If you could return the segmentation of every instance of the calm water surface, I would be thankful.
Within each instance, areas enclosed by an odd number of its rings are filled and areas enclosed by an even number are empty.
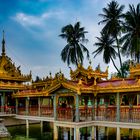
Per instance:
[[[29,131],[29,138],[27,139],[26,136],[26,126],[24,125],[8,127],[7,128],[10,133],[12,137],[10,138],[1,138],[0,140],[48,140],[53,140],[53,131],[49,128],[44,128],[44,132],[42,136],[41,133],[40,125],[38,124],[30,124]],[[69,140],[68,138],[68,134],[64,132],[61,131],[59,135],[59,140]],[[104,136],[104,132],[103,132],[99,130],[98,133],[98,140],[106,140],[106,138]],[[110,135],[108,138],[108,140],[116,140],[116,136],[114,135]],[[121,140],[129,140],[129,137],[128,136],[125,136],[121,137]],[[136,137],[132,139],[134,140],[140,140],[140,137],[139,136],[134,136]],[[84,134],[85,135],[83,131],[83,136],[81,136],[81,140],[85,140]],[[88,136],[87,140],[91,140],[90,136]]]
[[[32,124],[31,126],[30,124],[29,131],[29,138],[27,139],[26,136],[26,126],[24,125],[17,126],[7,127],[7,128],[10,133],[12,137],[10,138],[1,138],[0,140],[52,140],[53,139],[52,136],[52,131],[50,132],[44,132],[42,136],[41,133],[40,125],[38,124]]]

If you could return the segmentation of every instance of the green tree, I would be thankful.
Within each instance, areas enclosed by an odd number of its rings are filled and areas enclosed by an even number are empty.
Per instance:
[[[126,12],[125,16],[125,20],[124,31],[125,35],[121,38],[121,42],[123,42],[122,53],[129,56],[129,55],[133,58],[139,63],[140,61],[140,2],[135,9],[134,5],[129,5],[129,11]]]
[[[101,24],[105,24],[102,30],[104,33],[109,34],[114,38],[116,43],[118,56],[120,64],[120,67],[122,67],[122,62],[120,49],[120,45],[119,38],[122,32],[122,28],[123,22],[124,14],[122,13],[124,8],[124,5],[119,6],[118,2],[113,0],[114,1],[111,1],[108,5],[107,3],[107,8],[103,8],[103,14],[98,14],[104,19],[98,23]],[[121,75],[123,78],[123,71],[121,71]],[[121,70],[123,70],[122,68]]]
[[[85,28],[84,27],[80,27],[80,22],[77,22],[74,26],[70,24],[63,27],[61,31],[62,33],[62,34],[58,35],[67,41],[67,42],[66,46],[64,48],[61,53],[61,58],[65,63],[66,61],[69,66],[71,63],[77,66],[78,66],[78,63],[83,64],[83,61],[84,57],[83,53],[86,53],[87,58],[89,58],[89,52],[87,48],[82,44],[85,43],[88,41],[85,37],[85,34],[89,32],[85,31]]]
[[[124,60],[122,67],[124,74],[124,76],[125,78],[129,76],[129,70],[130,72],[129,67],[130,69],[130,63],[134,63],[134,61],[132,60],[126,60],[125,62]],[[121,77],[120,73],[117,73],[117,76],[120,77]]]
[[[94,57],[95,57],[100,54],[103,53],[103,59],[106,64],[110,63],[111,60],[118,73],[120,73],[120,72],[116,65],[115,64],[114,59],[115,59],[117,54],[115,50],[116,45],[115,47],[114,42],[116,40],[109,35],[105,33],[101,32],[100,35],[101,33],[101,37],[96,37],[98,41],[98,43],[97,41],[94,45],[98,47],[94,52],[93,51]]]

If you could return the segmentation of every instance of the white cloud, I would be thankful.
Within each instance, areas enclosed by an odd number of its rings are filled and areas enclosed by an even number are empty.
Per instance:
[[[91,54],[95,49],[95,47],[93,47],[93,43],[94,45],[96,39],[94,38],[99,35],[100,30],[101,31],[102,27],[98,25],[99,20],[101,20],[99,16],[97,15],[102,12],[102,8],[107,5],[107,3],[111,1],[109,0],[100,0],[102,1],[97,0],[93,0],[93,1],[89,0],[85,1],[83,0],[83,5],[81,8],[77,9],[72,8],[70,9],[66,7],[59,9],[60,7],[52,11],[52,9],[50,10],[37,15],[22,13],[23,12],[18,13],[13,17],[11,18],[13,19],[31,32],[35,40],[39,40],[41,45],[50,48],[49,55],[47,51],[46,52],[46,56],[50,55],[52,56],[53,55],[57,57],[53,58],[49,57],[50,62],[45,61],[47,66],[40,65],[31,67],[31,70],[37,75],[41,76],[45,75],[51,71],[53,72],[51,73],[55,73],[58,72],[62,67],[62,71],[67,75],[70,75],[65,73],[69,73],[69,69],[67,68],[66,64],[61,64],[63,63],[57,61],[59,58],[61,62],[61,59],[58,50],[59,47],[60,49],[64,46],[66,42],[65,41],[58,38],[58,36],[61,31],[61,27],[67,24],[72,23],[72,24],[80,20],[82,28],[84,25],[85,29],[89,32],[87,35],[88,40],[89,38],[89,43],[85,45],[89,50]],[[107,65],[103,63],[102,55],[98,56],[97,58],[93,59],[93,55],[91,55],[91,59],[93,60],[92,66],[93,64],[93,69],[100,63],[103,70],[105,70]],[[110,62],[109,72],[113,71],[114,72],[115,70],[112,64]],[[84,63],[86,68],[89,64],[89,63],[86,59]],[[31,28],[33,27],[39,27],[39,30],[36,31],[35,28]],[[41,61],[38,57],[38,65],[42,60],[41,58]],[[118,0],[121,2],[125,3],[125,1],[123,0]],[[40,0],[40,1],[44,2],[49,0]],[[44,58],[43,60],[48,60]],[[53,64],[55,67],[51,66]],[[32,57],[33,61],[35,60]]]
[[[46,20],[50,19],[51,18],[60,19],[58,20],[63,20],[63,17],[65,17],[65,12],[63,10],[59,10],[57,11],[53,11],[45,12],[40,15],[30,15],[25,13],[19,12],[21,13],[15,13],[17,14],[13,17],[11,18],[21,24],[22,26],[27,27],[34,26],[38,26],[40,27],[46,24]]]
[[[41,19],[41,18],[35,16],[24,14],[26,13],[17,13],[15,17],[12,18],[21,24],[21,25],[26,26],[30,26],[34,25],[37,26],[42,24]]]

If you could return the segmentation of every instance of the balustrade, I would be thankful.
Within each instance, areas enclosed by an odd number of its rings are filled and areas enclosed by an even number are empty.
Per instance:
[[[65,108],[60,107],[58,108],[57,109],[57,120],[66,120],[75,121],[75,109],[69,107]]]
[[[93,108],[89,107],[85,107],[83,108],[79,108],[80,117],[80,121],[92,120],[93,116]]]
[[[29,109],[29,115],[34,116],[38,116],[38,106],[30,106]]]
[[[24,107],[18,107],[18,114],[21,115],[26,115],[26,108]]]
[[[1,113],[8,114],[15,114],[15,106],[0,106]]]
[[[79,120],[82,121],[89,121],[93,120],[104,121],[116,121],[116,106],[108,106],[107,108],[103,106],[101,107],[96,108],[88,107],[79,107]],[[134,106],[130,108],[129,106],[121,106],[120,109],[120,121],[123,122],[140,122],[140,107],[138,106]],[[75,108],[71,108],[69,107],[65,108],[59,107],[55,110],[57,110],[57,120],[70,121],[75,121]],[[53,107],[44,106],[40,106],[40,116],[53,117]],[[30,106],[29,109],[29,113],[28,115],[34,116],[38,116],[38,106]],[[5,113],[14,113],[15,107],[8,107],[8,108],[0,106],[1,110],[3,108]],[[26,115],[26,111],[25,107],[18,107],[18,114],[22,115]],[[93,115],[97,114],[96,115],[96,116]]]
[[[45,106],[41,106],[40,109],[40,115],[42,116],[53,117],[53,107]]]

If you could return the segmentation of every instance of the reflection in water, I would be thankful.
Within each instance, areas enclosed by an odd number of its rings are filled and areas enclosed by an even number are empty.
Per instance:
[[[11,135],[11,138],[6,138],[0,139],[1,140],[52,140],[53,139],[52,134],[52,130],[50,133],[49,131],[51,130],[46,131],[45,129],[46,132],[43,133],[43,135],[41,135],[41,131],[40,126],[39,124],[30,124],[29,131],[29,138],[27,139],[26,136],[26,126],[24,125],[17,126],[7,127]]]
[[[0,140],[48,140],[53,140],[53,131],[49,128],[44,129],[44,132],[42,136],[41,133],[40,124],[30,124],[29,135],[30,137],[27,139],[26,136],[26,126],[24,125],[19,126],[7,127],[12,137],[10,138],[0,138]],[[108,139],[109,140],[116,140],[116,132],[115,128],[109,128],[108,134],[108,138],[105,138],[105,129],[103,127],[99,127],[98,132],[98,140],[104,140]],[[70,134],[68,129],[64,129],[60,128],[59,131],[59,140],[69,140],[69,136]],[[85,128],[81,130],[80,129],[81,137],[80,135],[80,140],[91,140],[90,133],[90,129],[85,129]],[[121,129],[121,140],[129,140],[129,129]],[[133,134],[133,140],[140,140],[140,131],[134,129]],[[71,139],[73,140],[73,138]]]

